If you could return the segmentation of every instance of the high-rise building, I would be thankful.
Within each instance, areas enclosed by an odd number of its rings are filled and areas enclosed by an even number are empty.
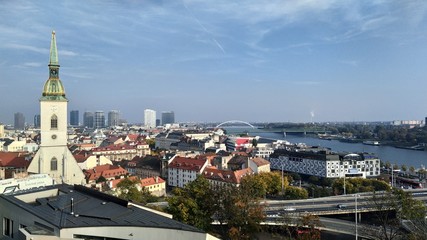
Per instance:
[[[97,111],[95,112],[94,121],[94,128],[97,129],[104,128],[105,126],[105,116],[103,111]]]
[[[70,125],[73,126],[79,126],[79,111],[77,110],[72,110],[70,113]]]
[[[145,109],[144,112],[144,126],[148,128],[155,128],[156,126],[156,111],[149,109]]]
[[[14,129],[17,130],[24,130],[25,126],[25,118],[23,114],[23,113],[18,112],[14,114]]]
[[[0,123],[0,138],[3,138],[4,136],[4,125]]]
[[[175,116],[173,111],[164,111],[166,112],[162,112],[162,125],[171,124],[175,123]]]
[[[34,128],[40,128],[41,124],[41,118],[40,114],[36,114],[34,117]]]
[[[161,120],[160,119],[156,119],[156,127],[161,125]]]
[[[83,123],[84,127],[91,128],[95,127],[94,126],[94,113],[92,112],[85,112],[83,116]]]
[[[108,126],[110,127],[114,126],[118,126],[119,124],[119,112],[115,110],[111,110],[108,114]]]
[[[39,101],[40,105],[41,127],[40,125],[41,139],[40,147],[30,164],[28,168],[28,173],[42,173],[47,174],[54,179],[55,183],[77,184],[81,184],[85,183],[85,177],[83,173],[72,154],[68,148],[67,143],[68,136],[67,135],[67,110],[68,100],[65,94],[65,89],[59,77],[59,65],[57,52],[55,32],[52,32],[52,36],[50,49],[49,72],[49,78],[45,83],[43,89],[42,96]]]

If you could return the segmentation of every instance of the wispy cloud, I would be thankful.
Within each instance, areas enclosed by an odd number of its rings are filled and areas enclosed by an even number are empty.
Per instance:
[[[358,67],[359,66],[359,62],[355,60],[341,60],[341,64],[342,62],[343,64],[355,67]]]
[[[38,62],[29,62],[25,63],[21,66],[28,67],[38,67],[42,66],[42,64]]]
[[[45,48],[40,48],[29,45],[26,45],[11,43],[1,46],[4,48],[11,49],[23,50],[35,52],[43,54],[47,54],[49,53],[49,49]]]
[[[78,54],[72,51],[64,50],[59,50],[58,53],[60,56],[70,56],[74,57],[72,56],[77,56]]]
[[[293,84],[298,85],[309,85],[307,86],[314,85],[319,85],[322,83],[319,81],[296,81],[292,82]]]

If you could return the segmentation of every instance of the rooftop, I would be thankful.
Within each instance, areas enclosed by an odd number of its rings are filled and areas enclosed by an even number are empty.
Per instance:
[[[0,195],[1,198],[19,207],[61,229],[65,228],[103,226],[127,226],[148,227],[174,229],[196,232],[204,232],[196,228],[157,214],[128,204],[128,201],[112,196],[78,185],[56,185],[20,193]]]

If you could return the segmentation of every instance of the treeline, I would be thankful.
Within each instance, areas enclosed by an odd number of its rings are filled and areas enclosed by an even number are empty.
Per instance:
[[[379,140],[383,142],[393,142],[413,144],[427,143],[427,127],[418,127],[410,128],[406,126],[379,125],[356,125],[346,124],[342,125],[327,126],[327,130],[334,134],[340,134],[344,136],[350,137],[363,140],[368,139],[374,139]]]

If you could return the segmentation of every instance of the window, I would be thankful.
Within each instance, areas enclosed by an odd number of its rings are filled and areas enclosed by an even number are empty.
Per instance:
[[[51,120],[51,129],[57,129],[58,127],[58,119],[56,115],[52,115]]]
[[[51,171],[56,171],[57,169],[57,162],[58,162],[56,158],[54,156],[51,160],[51,165],[50,163],[51,167]]]
[[[13,222],[12,220],[7,218],[3,218],[3,235],[6,236],[13,238]]]

